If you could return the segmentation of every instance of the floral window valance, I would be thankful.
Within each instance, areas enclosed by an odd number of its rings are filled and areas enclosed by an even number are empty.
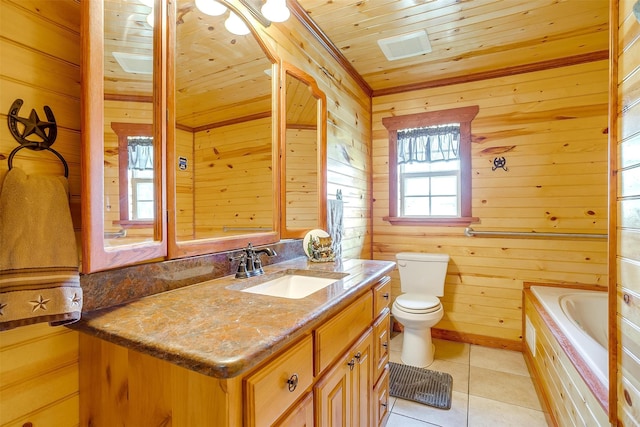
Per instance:
[[[128,139],[128,168],[131,170],[153,170],[153,138],[144,136],[130,136]]]
[[[459,159],[460,136],[460,124],[447,124],[449,125],[433,126],[402,130],[397,130],[397,144],[398,164],[402,164],[416,162],[431,162],[457,160]]]

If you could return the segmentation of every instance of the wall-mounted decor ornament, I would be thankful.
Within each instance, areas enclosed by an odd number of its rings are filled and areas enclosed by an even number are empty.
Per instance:
[[[494,171],[500,168],[506,171],[508,171],[507,167],[506,166],[506,161],[505,157],[496,157],[495,159],[494,157],[492,171]]]
[[[17,152],[24,148],[37,151],[47,150],[51,152],[59,158],[64,167],[64,175],[68,178],[68,167],[67,163],[61,154],[51,148],[57,137],[57,125],[52,110],[45,104],[44,109],[47,121],[41,121],[34,108],[27,119],[18,115],[23,103],[23,99],[16,99],[13,103],[10,109],[7,117],[9,130],[12,135],[20,145],[11,152],[8,158],[8,170],[12,169],[12,165],[13,159]]]
[[[44,110],[48,121],[41,121],[34,108],[28,118],[19,117],[18,114],[23,104],[23,99],[16,99],[13,103],[8,114],[8,123],[9,129],[12,135],[21,145],[36,144],[38,149],[45,149],[51,146],[54,142],[57,136],[57,127],[53,113],[49,107],[45,105]],[[19,129],[18,124],[22,125],[22,129]]]

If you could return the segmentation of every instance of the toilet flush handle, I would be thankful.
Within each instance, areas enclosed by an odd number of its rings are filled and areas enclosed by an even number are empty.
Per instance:
[[[401,267],[405,267],[408,265],[405,263],[403,263],[399,261],[398,262],[397,264]]]

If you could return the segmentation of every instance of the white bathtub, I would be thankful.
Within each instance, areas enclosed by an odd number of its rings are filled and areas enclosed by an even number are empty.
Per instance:
[[[531,290],[547,312],[570,342],[593,373],[607,390],[608,388],[608,313],[607,292],[540,286],[531,286]]]

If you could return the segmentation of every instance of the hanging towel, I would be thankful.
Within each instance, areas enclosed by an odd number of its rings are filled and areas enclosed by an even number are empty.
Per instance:
[[[342,237],[344,232],[343,217],[343,200],[328,200],[327,209],[327,225],[328,231],[332,239],[332,248],[336,258],[340,258],[342,255]]]
[[[53,326],[74,322],[80,318],[82,307],[82,292],[79,279],[77,246],[68,201],[68,183],[65,177],[26,174],[21,169],[13,167],[6,175],[0,193],[0,331],[41,322],[48,322]]]

